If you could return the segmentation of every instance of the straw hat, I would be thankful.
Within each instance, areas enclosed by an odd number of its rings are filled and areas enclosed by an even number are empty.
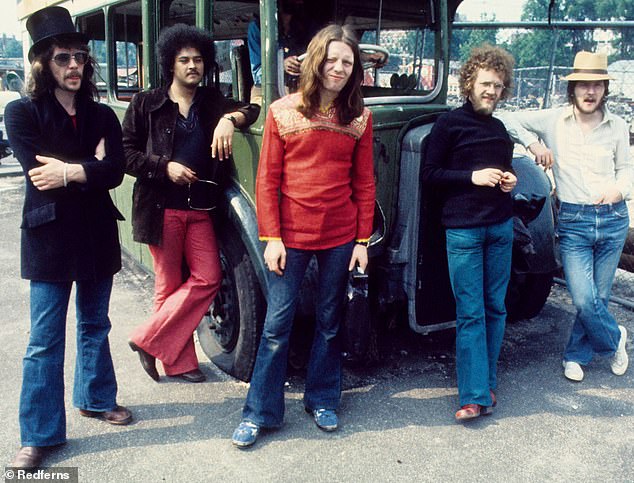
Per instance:
[[[609,80],[614,78],[608,75],[607,66],[607,55],[600,53],[594,53],[585,51],[581,51],[574,57],[573,73],[572,73],[562,79],[569,81],[592,81]]]
[[[31,37],[33,44],[28,53],[28,58],[31,62],[36,54],[46,49],[53,38],[60,38],[78,40],[83,43],[87,43],[87,37],[76,30],[69,12],[65,8],[56,6],[47,7],[33,13],[27,20],[26,27]]]

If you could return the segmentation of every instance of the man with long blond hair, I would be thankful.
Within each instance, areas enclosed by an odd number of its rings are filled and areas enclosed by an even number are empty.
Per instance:
[[[303,404],[319,428],[325,431],[334,431],[338,425],[336,411],[339,405],[341,392],[341,361],[337,334],[340,323],[344,291],[349,271],[357,265],[364,270],[368,262],[367,245],[372,229],[375,190],[373,175],[371,111],[364,107],[361,91],[362,69],[357,41],[349,28],[333,25],[319,31],[308,46],[307,56],[302,66],[299,91],[272,103],[267,117],[256,183],[256,199],[260,239],[266,242],[264,258],[269,271],[268,309],[249,391],[243,411],[243,420],[233,434],[232,443],[241,448],[254,444],[261,428],[276,428],[282,425],[284,413],[284,385],[291,328],[302,280],[310,259],[316,256],[319,272],[315,335],[309,359]]]
[[[513,233],[511,192],[517,181],[511,167],[513,144],[502,123],[492,116],[498,102],[509,95],[513,64],[512,56],[501,48],[485,45],[473,50],[460,72],[460,88],[466,102],[463,106],[440,117],[433,127],[428,139],[423,170],[423,182],[440,189],[442,199],[442,223],[446,230],[446,244],[450,279],[456,303],[456,360],[460,408],[454,416],[458,422],[490,414],[496,404],[497,366],[506,320],[505,297],[510,275]]]

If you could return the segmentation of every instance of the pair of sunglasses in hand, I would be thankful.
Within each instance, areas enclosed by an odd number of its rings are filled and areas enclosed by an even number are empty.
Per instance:
[[[208,180],[199,180],[188,185],[188,207],[193,210],[209,211],[215,209],[218,192],[218,183]]]

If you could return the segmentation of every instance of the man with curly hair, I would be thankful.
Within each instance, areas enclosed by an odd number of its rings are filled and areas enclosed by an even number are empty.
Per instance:
[[[431,129],[424,158],[423,182],[438,189],[442,204],[442,222],[446,232],[446,243],[450,280],[456,303],[456,360],[460,408],[455,415],[456,421],[464,421],[491,414],[496,403],[495,391],[497,383],[496,370],[506,322],[505,296],[510,276],[513,232],[511,192],[517,181],[511,166],[513,144],[502,122],[492,116],[499,101],[509,95],[514,61],[509,53],[498,47],[484,45],[475,49],[460,71],[460,90],[466,101],[463,106],[440,117]]]
[[[218,290],[222,278],[217,243],[210,212],[216,201],[218,185],[222,186],[228,158],[231,154],[234,128],[252,124],[259,112],[258,106],[244,106],[225,98],[216,88],[198,86],[214,62],[213,38],[209,32],[190,26],[178,24],[162,31],[156,46],[159,63],[166,86],[135,95],[128,108],[123,123],[123,143],[127,164],[127,173],[135,177],[132,217],[134,241],[148,244],[153,258],[155,275],[155,291],[154,314],[131,334],[129,346],[139,354],[142,366],[153,380],[160,380],[155,363],[157,358],[162,362],[166,375],[177,377],[189,382],[203,382],[206,378],[199,368],[192,335]],[[183,280],[183,260],[187,264],[189,275]]]

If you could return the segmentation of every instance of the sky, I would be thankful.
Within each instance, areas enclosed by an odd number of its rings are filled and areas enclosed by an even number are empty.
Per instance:
[[[16,0],[0,0],[2,3],[2,7],[0,15],[0,34],[6,34],[9,36],[15,35],[19,40],[20,36],[20,29],[16,11]]]
[[[518,20],[525,0],[465,0],[459,8],[458,12],[467,15],[468,20],[476,21],[480,19],[481,12],[491,13],[495,13],[497,19],[501,21],[513,21]],[[16,0],[1,0],[3,5],[0,17],[0,34],[4,33],[10,36],[14,35],[19,38],[20,34],[20,30],[16,12]]]
[[[483,12],[489,14],[494,13],[497,21],[519,21],[523,6],[526,0],[466,0],[458,7],[458,13],[466,14],[469,21],[476,21],[480,20],[480,16]]]

